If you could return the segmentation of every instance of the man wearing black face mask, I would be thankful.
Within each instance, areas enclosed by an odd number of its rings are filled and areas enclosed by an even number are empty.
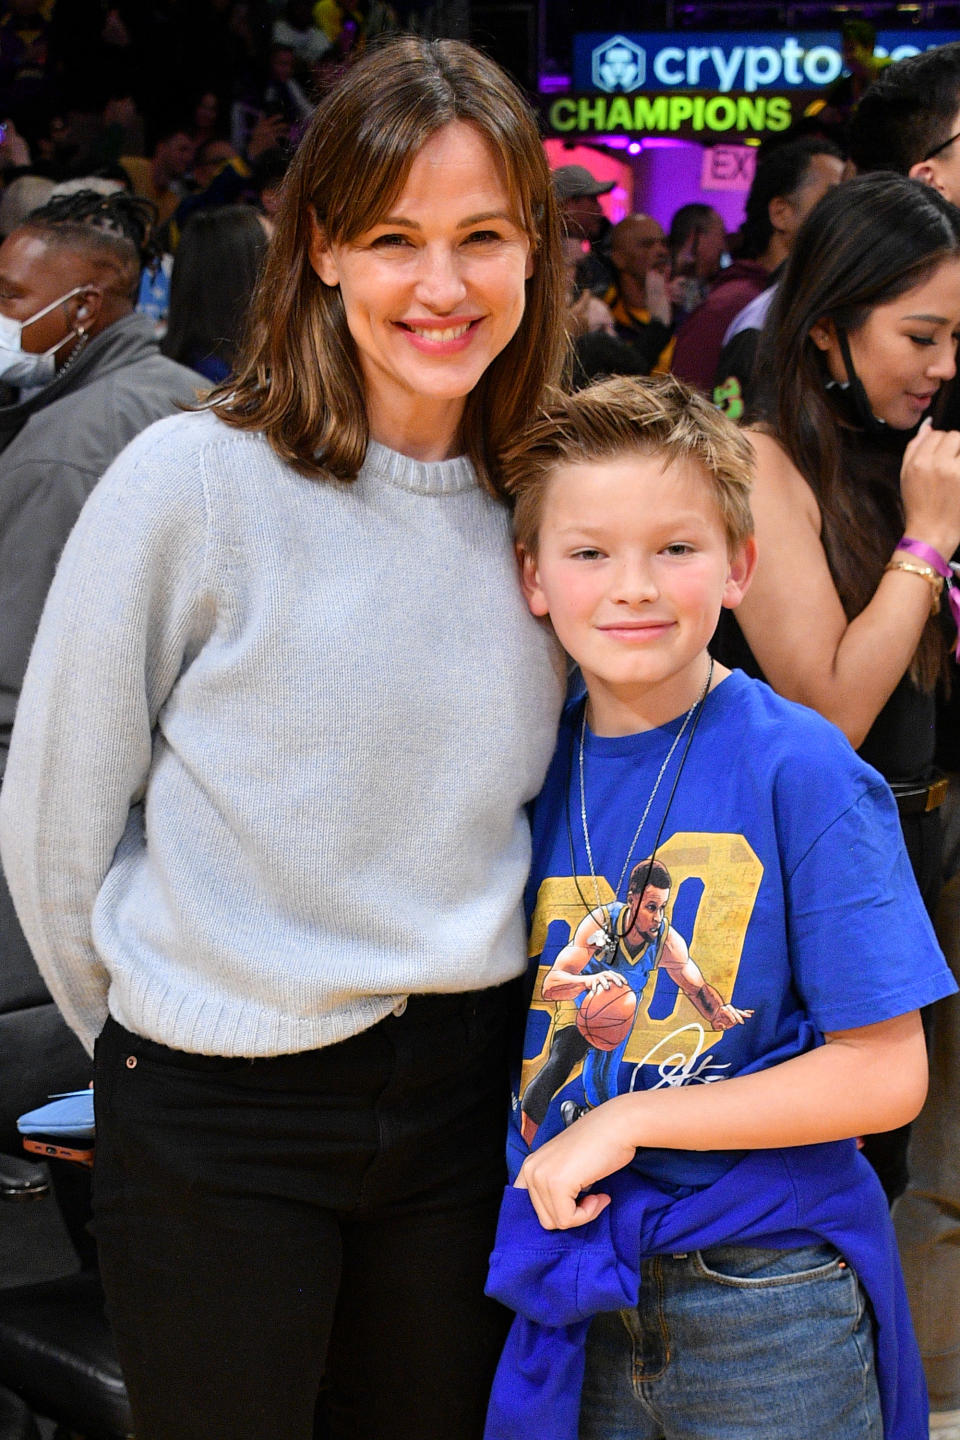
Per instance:
[[[35,212],[0,245],[0,400],[0,478],[0,782],[5,767],[14,714],[31,645],[60,551],[89,492],[120,450],[148,424],[196,398],[197,375],[160,354],[151,323],[133,312],[133,299],[140,275],[140,250],[150,222],[149,206],[125,194],[107,197],[87,191],[57,199]],[[3,1008],[43,1002],[44,992],[0,874],[0,966]],[[83,1082],[84,1058],[78,1047],[70,1063],[65,1042],[43,1083],[53,1090]],[[16,1114],[13,1097],[4,1096],[3,1114]],[[20,1110],[37,1098],[24,1093]]]

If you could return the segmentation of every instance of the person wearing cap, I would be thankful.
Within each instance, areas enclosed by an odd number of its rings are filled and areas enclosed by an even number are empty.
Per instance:
[[[599,181],[585,166],[572,164],[556,168],[552,173],[552,180],[560,208],[561,216],[567,235],[590,244],[578,267],[578,277],[583,287],[602,297],[616,280],[616,273],[610,255],[613,226],[601,207],[598,196],[611,192],[616,181]]]

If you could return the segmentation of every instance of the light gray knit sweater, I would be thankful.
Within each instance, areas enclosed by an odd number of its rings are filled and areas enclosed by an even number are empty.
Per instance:
[[[125,1027],[185,1051],[249,1056],[297,1051],[335,1042],[378,1021],[409,992],[465,990],[498,984],[520,973],[526,961],[521,900],[530,852],[523,804],[537,793],[550,758],[562,696],[562,670],[552,637],[528,614],[518,589],[506,510],[479,488],[467,460],[418,463],[373,443],[355,483],[307,480],[279,461],[261,436],[237,432],[208,413],[177,416],[151,426],[119,456],[90,498],[64,552],[40,627],[22,694],[0,809],[2,859],[25,932],[57,1003],[89,1048],[109,1012]]]

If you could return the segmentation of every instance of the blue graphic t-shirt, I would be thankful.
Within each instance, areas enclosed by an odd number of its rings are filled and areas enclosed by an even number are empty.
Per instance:
[[[939,950],[906,858],[895,804],[883,779],[859,759],[840,732],[821,717],[735,671],[708,696],[666,815],[653,865],[648,864],[690,731],[680,739],[628,861],[637,826],[682,721],[622,738],[584,735],[583,798],[597,878],[591,874],[583,833],[578,759],[583,702],[567,707],[550,771],[534,811],[532,871],[527,893],[533,987],[520,1072],[516,1075],[509,1155],[512,1179],[527,1152],[616,1092],[716,1082],[778,1063],[822,1043],[823,1034],[887,1020],[945,996],[956,988]],[[728,1169],[740,1153],[661,1150],[638,1150],[635,1166],[655,1180],[683,1187],[708,1184]]]

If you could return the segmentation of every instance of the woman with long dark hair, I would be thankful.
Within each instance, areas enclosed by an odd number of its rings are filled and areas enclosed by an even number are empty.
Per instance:
[[[315,1423],[336,1440],[478,1440],[504,1316],[482,1293],[501,1186],[508,1051],[526,953],[521,902],[530,849],[524,805],[538,790],[552,751],[564,680],[553,641],[525,612],[495,462],[499,445],[532,415],[562,356],[561,273],[555,203],[534,117],[511,81],[469,46],[404,38],[368,54],[323,101],[294,160],[236,375],[214,394],[212,407],[153,427],[120,457],[90,502],[64,554],[34,652],[4,791],[4,862],[32,946],[62,1009],[96,1057],[97,1152],[95,1209],[101,1266],[139,1440],[309,1440]]]
[[[750,431],[759,467],[753,499],[760,559],[753,586],[716,648],[725,659],[762,674],[779,693],[812,706],[840,726],[860,753],[886,776],[898,800],[905,839],[921,891],[931,908],[940,884],[938,804],[942,796],[934,774],[934,689],[946,662],[945,630],[939,616],[947,562],[960,542],[960,434],[932,429],[929,417],[955,371],[960,312],[960,213],[936,191],[895,175],[875,175],[850,181],[824,196],[800,230],[764,332],[759,371],[767,377],[762,421]],[[889,1156],[870,1145],[889,1195],[905,1185],[902,1136]]]
[[[177,248],[171,280],[168,328],[161,346],[163,353],[198,372],[214,385],[229,377],[237,357],[251,299],[267,247],[267,231],[263,220],[250,205],[239,204],[198,211],[186,223]]]

